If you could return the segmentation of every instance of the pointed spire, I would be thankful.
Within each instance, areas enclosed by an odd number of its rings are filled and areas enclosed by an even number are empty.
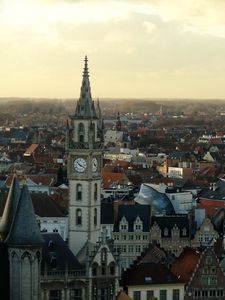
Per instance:
[[[20,195],[20,189],[17,179],[16,181],[16,176],[14,173],[12,180],[12,181],[8,195],[6,201],[5,206],[0,224],[0,236],[2,240],[5,240],[6,239],[12,225],[19,199]]]
[[[31,198],[26,184],[24,184],[22,189],[17,207],[12,226],[7,238],[6,241],[10,246],[35,246],[43,244],[43,239],[41,236],[39,228],[36,219],[33,207]]]
[[[83,76],[81,88],[80,97],[76,107],[74,118],[97,118],[96,112],[94,104],[92,100],[90,83],[89,79],[88,60],[87,56],[86,55],[84,61]]]

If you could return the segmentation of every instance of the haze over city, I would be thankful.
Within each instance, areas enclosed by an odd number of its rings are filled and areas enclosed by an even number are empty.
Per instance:
[[[1,78],[1,97],[21,97],[78,98],[81,80],[80,76],[84,55],[88,54],[92,87],[92,93],[95,98],[115,97],[132,98],[198,98],[225,99],[225,63],[224,59],[225,43],[225,2],[214,0],[177,0],[169,1],[163,0],[123,1],[90,1],[10,0],[2,0],[0,4],[0,42],[1,64],[0,74]]]

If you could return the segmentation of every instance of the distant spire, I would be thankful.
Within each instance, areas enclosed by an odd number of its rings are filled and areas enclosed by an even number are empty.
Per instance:
[[[121,131],[121,126],[120,113],[118,112],[116,124],[116,129],[117,131]]]
[[[88,60],[87,56],[86,55],[84,61],[83,76],[81,88],[80,97],[76,107],[74,118],[97,118],[96,112],[94,104],[92,100],[90,83],[89,79]]]

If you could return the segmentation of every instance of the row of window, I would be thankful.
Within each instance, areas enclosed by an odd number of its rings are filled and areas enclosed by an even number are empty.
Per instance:
[[[146,298],[140,298],[143,297],[143,293],[142,296],[141,293],[141,291],[134,291],[133,294],[133,300],[139,300],[150,299],[150,298],[155,296],[153,290],[150,290],[146,291]],[[178,289],[173,289],[172,294],[172,299],[170,300],[180,300],[180,290]],[[159,295],[159,300],[169,300],[167,296],[167,290],[160,290]]]
[[[79,207],[79,209],[76,209],[75,222],[76,225],[81,226],[82,226],[82,211]],[[97,221],[98,223],[97,216],[97,208],[94,208],[94,225],[97,226]]]
[[[143,251],[147,246],[138,244],[139,245],[124,245],[116,246],[114,247],[114,251],[118,253],[139,253]]]
[[[77,184],[76,187],[76,200],[78,201],[82,201],[83,197],[83,189],[82,184]],[[94,185],[94,200],[97,201],[98,195],[98,186],[96,182]]]
[[[82,300],[82,289],[71,289],[70,292],[70,298],[68,299],[73,300]],[[50,290],[49,293],[49,300],[62,300],[62,291],[60,290]]]
[[[194,292],[194,296],[195,298],[200,297],[206,298],[209,297],[219,297],[224,296],[224,292],[223,289],[212,289],[208,290],[195,290]]]
[[[206,275],[202,275],[201,277],[201,281],[202,285],[216,285],[217,283],[217,276],[215,275],[210,275],[212,276]]]
[[[131,240],[129,241],[138,240],[143,240],[147,241],[148,239],[148,235],[146,234],[142,235],[121,235],[123,236],[118,235],[114,235],[114,240]]]

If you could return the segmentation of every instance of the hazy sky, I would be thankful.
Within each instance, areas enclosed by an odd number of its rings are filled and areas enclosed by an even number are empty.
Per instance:
[[[225,0],[120,0],[116,1],[106,0],[91,0],[87,1],[71,0],[0,0],[0,96],[79,98],[84,55],[88,54],[91,79],[92,93],[93,98],[116,97],[132,98],[141,97],[149,98],[160,97],[225,98]]]

